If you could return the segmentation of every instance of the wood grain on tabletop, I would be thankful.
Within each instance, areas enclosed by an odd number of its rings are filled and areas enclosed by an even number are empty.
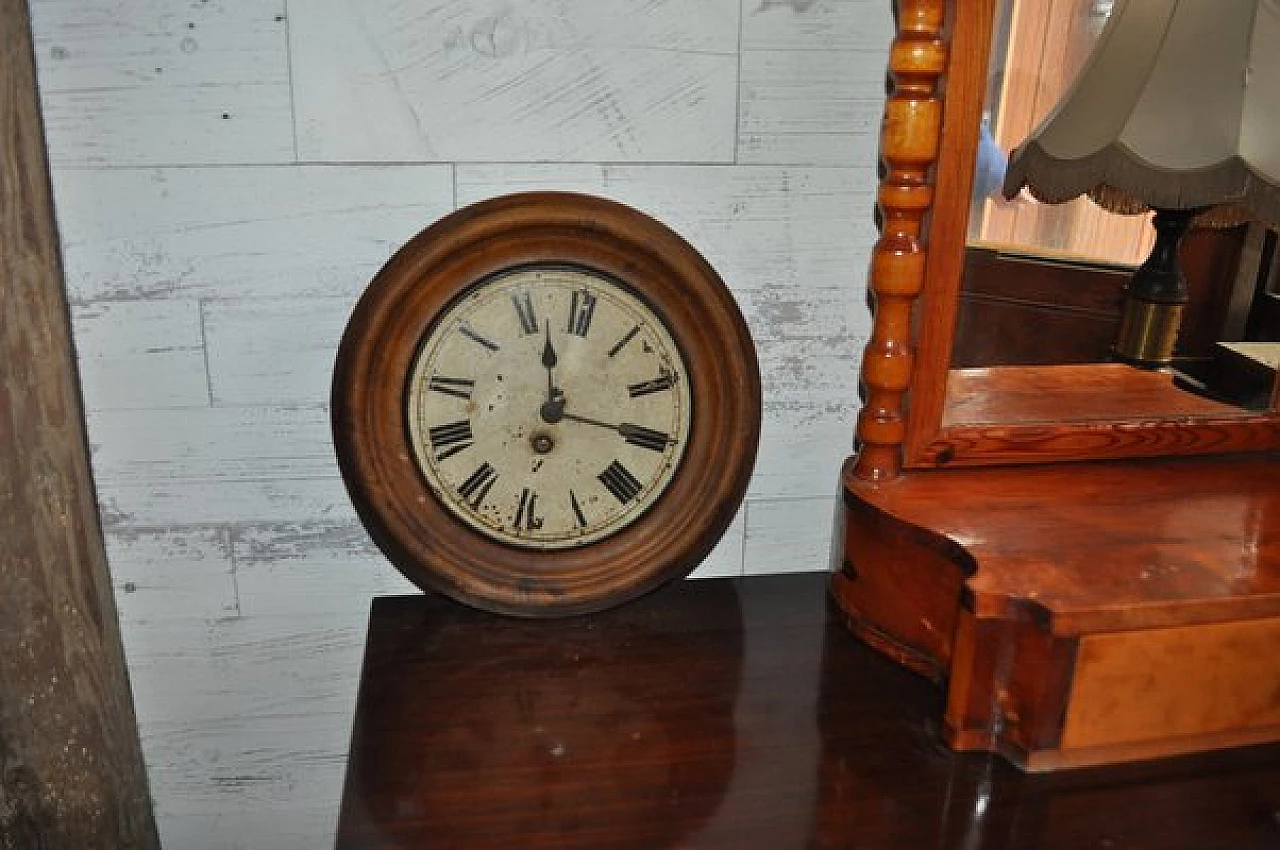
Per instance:
[[[1123,767],[1041,776],[1026,776],[997,758],[951,753],[939,744],[937,689],[853,639],[824,597],[824,576],[808,575],[682,583],[612,612],[550,623],[487,616],[432,596],[383,599],[374,602],[337,845],[342,850],[390,847],[505,847],[606,849],[680,847],[786,850],[793,848],[981,848],[1061,850],[1138,843],[1148,850],[1218,847],[1253,850],[1273,847],[1280,832],[1280,745]]]
[[[954,560],[964,559],[977,611],[1006,599],[1030,599],[1052,614],[1054,632],[1163,625],[1145,618],[1172,615],[1157,603],[1195,598],[1198,615],[1181,605],[1177,622],[1280,615],[1280,486],[1276,461],[1257,454],[1220,458],[1013,467],[924,472],[878,490],[859,489],[860,497],[890,520],[911,527],[926,547],[946,549]],[[846,466],[845,481],[859,488]]]

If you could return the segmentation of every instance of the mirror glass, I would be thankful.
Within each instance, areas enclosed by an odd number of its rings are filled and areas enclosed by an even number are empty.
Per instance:
[[[1268,347],[1235,350],[1223,340],[1270,346],[1280,338],[1280,321],[1273,335],[1257,314],[1269,291],[1265,273],[1273,264],[1273,237],[1260,229],[1193,230],[1184,243],[1183,262],[1193,292],[1185,311],[1174,370],[1146,371],[1111,362],[1110,350],[1119,326],[1121,292],[1131,272],[1145,260],[1155,239],[1148,215],[1122,216],[1109,213],[1085,198],[1058,205],[1040,204],[1026,192],[1008,201],[1001,192],[1007,157],[1055,106],[1089,55],[1111,11],[1113,0],[997,0],[974,182],[944,424],[965,424],[1145,418],[1174,415],[1244,415],[1271,408],[1277,352]]]

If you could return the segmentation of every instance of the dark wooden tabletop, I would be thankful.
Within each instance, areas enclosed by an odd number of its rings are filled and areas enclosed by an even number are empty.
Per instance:
[[[941,694],[934,686],[864,647],[846,632],[825,596],[825,574],[685,582],[610,612],[555,621],[517,620],[474,611],[433,595],[374,600],[337,841],[340,850],[359,848],[575,848],[593,850],[856,848],[860,850],[1063,848],[1073,850],[1275,850],[1280,847],[1280,744],[1101,769],[1026,776],[995,757],[953,754],[940,745]]]

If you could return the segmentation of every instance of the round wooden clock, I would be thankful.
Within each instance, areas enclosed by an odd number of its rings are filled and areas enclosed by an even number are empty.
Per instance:
[[[695,568],[723,534],[741,503],[753,465],[760,427],[760,380],[752,341],[731,294],[707,262],[673,231],[633,209],[595,197],[546,192],[504,196],[457,211],[418,234],[383,267],[358,302],[339,347],[333,386],[332,420],[339,465],[358,514],[383,553],[414,583],[488,610],[535,617],[599,610],[634,597]]]

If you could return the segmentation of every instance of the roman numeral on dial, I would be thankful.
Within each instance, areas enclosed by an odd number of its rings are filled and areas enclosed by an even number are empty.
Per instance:
[[[586,290],[572,292],[567,331],[570,333],[585,338],[588,334],[597,298],[594,294]]]
[[[539,329],[531,294],[527,291],[512,292],[510,297],[518,316],[522,331],[526,335],[536,334]]]
[[[645,427],[624,423],[619,426],[618,430],[628,444],[658,452],[665,451],[666,447],[675,441],[666,433]]]
[[[488,339],[475,331],[467,325],[463,323],[458,329],[459,333],[487,349],[491,352],[495,352],[500,350],[500,346],[496,343]]]
[[[458,493],[463,499],[468,500],[473,509],[478,510],[499,475],[488,462],[483,462],[458,488]]]
[[[518,530],[522,528],[529,530],[535,530],[543,527],[543,518],[534,516],[537,497],[536,493],[527,488],[523,488],[515,516],[514,527]]]
[[[429,427],[429,438],[432,446],[436,453],[436,459],[441,461],[453,456],[473,445],[473,437],[470,420],[461,420],[457,422]]]
[[[618,461],[614,460],[597,478],[619,502],[625,503],[634,499],[642,489],[641,483]]]
[[[608,351],[608,357],[614,357],[638,334],[641,329],[641,325],[635,325]]]
[[[569,495],[571,506],[577,523],[580,528],[586,527],[587,523],[581,507],[574,492],[570,489]]]
[[[659,377],[627,386],[629,395],[633,398],[671,389],[675,386],[676,380],[675,374],[671,372],[663,372]]]
[[[429,380],[428,386],[431,391],[442,393],[466,400],[470,400],[472,391],[475,385],[475,381],[470,379],[447,377],[433,374]]]

